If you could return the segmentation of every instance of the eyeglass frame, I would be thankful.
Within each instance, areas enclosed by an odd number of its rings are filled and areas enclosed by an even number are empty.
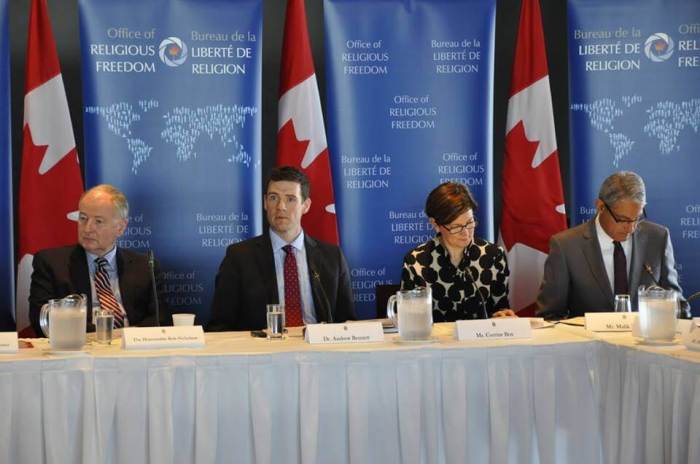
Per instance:
[[[448,227],[447,225],[443,224],[438,224],[443,228],[452,235],[456,235],[461,233],[466,230],[471,231],[475,230],[478,225],[478,220],[474,218],[474,220],[466,224],[454,224]]]
[[[617,224],[625,224],[623,225],[631,224],[635,226],[639,225],[642,222],[647,219],[646,211],[644,206],[642,209],[642,214],[633,220],[623,219],[618,218],[607,203],[601,199],[601,201],[606,209],[613,219]]]

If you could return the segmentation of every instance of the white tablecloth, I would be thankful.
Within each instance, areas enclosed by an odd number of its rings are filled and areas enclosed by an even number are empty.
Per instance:
[[[281,342],[250,338],[247,333],[207,334],[206,349],[153,352],[125,352],[116,347],[90,346],[83,356],[72,357],[49,355],[45,342],[35,340],[36,348],[0,358],[0,463],[275,463],[531,463],[666,462],[697,462],[700,425],[700,363],[617,343],[592,339],[585,333],[554,329],[537,330],[531,341],[460,343],[451,339],[452,325],[436,325],[437,343],[415,347],[392,343],[317,347],[293,337]],[[634,448],[641,441],[645,449]]]

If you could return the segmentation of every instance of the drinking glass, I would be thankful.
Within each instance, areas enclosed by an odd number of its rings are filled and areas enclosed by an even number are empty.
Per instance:
[[[114,320],[114,314],[110,311],[102,310],[97,312],[94,320],[96,330],[95,339],[97,343],[106,344],[110,344],[113,338]]]
[[[616,295],[615,294],[614,309],[615,312],[631,312],[631,304],[630,295],[626,294],[620,294]]]
[[[282,339],[284,335],[285,325],[285,309],[283,304],[267,304],[267,339]]]

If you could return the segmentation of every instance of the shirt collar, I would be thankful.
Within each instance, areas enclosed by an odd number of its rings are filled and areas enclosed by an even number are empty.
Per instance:
[[[103,256],[107,261],[108,265],[111,269],[116,269],[116,254],[117,248],[115,245],[112,249]],[[89,262],[93,263],[99,256],[86,251],[86,254],[88,258]]]
[[[304,233],[303,228],[300,233],[295,239],[288,243],[283,239],[276,233],[271,229],[269,230],[273,251],[281,250],[284,246],[288,245],[292,245],[298,251],[303,249],[304,245]]]

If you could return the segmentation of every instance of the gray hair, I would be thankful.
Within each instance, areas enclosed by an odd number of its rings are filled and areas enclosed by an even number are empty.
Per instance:
[[[636,173],[629,171],[620,171],[611,175],[604,180],[600,188],[599,195],[599,199],[610,206],[622,200],[630,200],[638,203],[645,207],[646,201],[645,185],[643,179]]]
[[[129,207],[127,199],[124,193],[112,185],[108,184],[100,184],[86,191],[81,195],[80,200],[89,194],[95,194],[100,193],[109,195],[115,208],[122,219],[128,219],[129,213]]]

